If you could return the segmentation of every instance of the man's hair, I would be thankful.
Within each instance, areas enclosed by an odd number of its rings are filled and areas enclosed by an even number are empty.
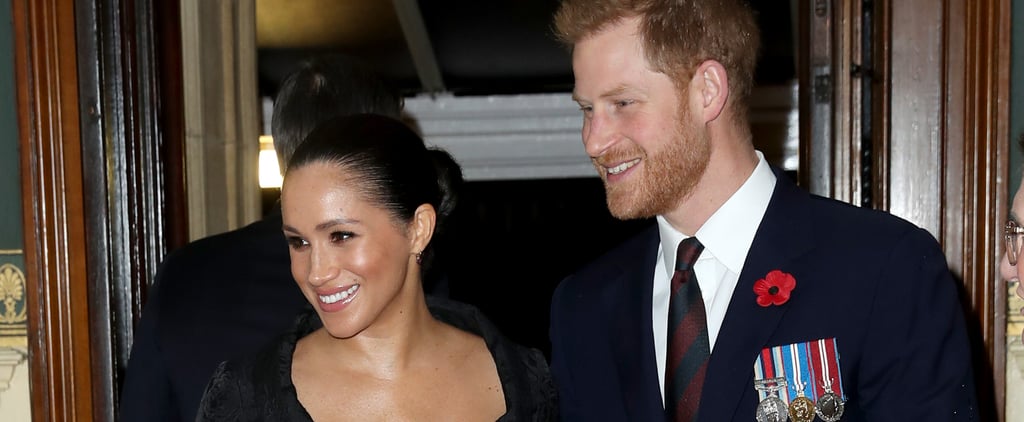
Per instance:
[[[726,70],[733,99],[734,112],[745,114],[745,104],[752,88],[760,45],[760,36],[754,12],[744,0],[563,0],[554,20],[556,35],[561,42],[571,46],[627,18],[640,17],[640,36],[646,58],[652,69],[670,76],[679,90],[684,90],[698,65],[710,59],[720,62]]]
[[[299,145],[313,129],[323,122],[335,117],[363,113],[378,114],[400,119],[404,103],[401,93],[387,81],[380,77],[366,64],[352,57],[332,54],[315,57],[304,61],[283,80],[274,102],[271,129],[275,147],[281,169],[286,168],[291,156]]]

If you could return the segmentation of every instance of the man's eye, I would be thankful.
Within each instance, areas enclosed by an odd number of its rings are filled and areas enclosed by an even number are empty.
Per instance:
[[[620,108],[622,108],[630,105],[634,103],[634,101],[632,100],[620,100],[615,102],[615,105]]]

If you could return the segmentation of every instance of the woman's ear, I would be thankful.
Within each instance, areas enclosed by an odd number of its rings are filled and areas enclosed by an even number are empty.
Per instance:
[[[696,101],[701,115],[705,124],[716,119],[724,110],[730,94],[729,90],[728,77],[726,70],[722,64],[714,60],[706,60],[698,66],[691,81],[690,91],[692,96],[697,96]]]
[[[411,251],[415,254],[423,251],[429,243],[433,235],[436,222],[436,212],[433,206],[429,204],[421,204],[415,211],[412,220],[410,230]]]

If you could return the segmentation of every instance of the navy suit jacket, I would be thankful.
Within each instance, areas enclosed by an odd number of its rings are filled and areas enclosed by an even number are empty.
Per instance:
[[[209,379],[220,362],[255,351],[292,326],[295,318],[310,306],[291,277],[289,251],[283,234],[280,211],[275,211],[265,219],[236,230],[195,241],[169,254],[162,263],[138,324],[122,390],[119,411],[121,421],[194,421],[199,403]]]
[[[777,185],[746,259],[707,367],[698,420],[712,422],[754,420],[759,398],[754,387],[754,363],[763,348],[835,337],[847,401],[842,421],[974,420],[976,403],[969,344],[958,290],[937,241],[928,232],[889,214],[810,195],[777,171]],[[653,273],[660,240],[656,224],[562,281],[553,296],[551,314],[552,370],[559,392],[564,421],[661,421],[664,415],[656,365],[652,329],[652,295]],[[778,306],[759,307],[753,284],[774,269],[792,274],[797,283],[788,302]]]

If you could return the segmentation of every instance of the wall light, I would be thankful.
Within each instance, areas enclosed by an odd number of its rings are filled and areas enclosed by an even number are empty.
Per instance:
[[[282,184],[282,177],[276,153],[273,146],[273,137],[264,135],[259,137],[260,146],[259,155],[259,184],[262,189],[280,188]]]

